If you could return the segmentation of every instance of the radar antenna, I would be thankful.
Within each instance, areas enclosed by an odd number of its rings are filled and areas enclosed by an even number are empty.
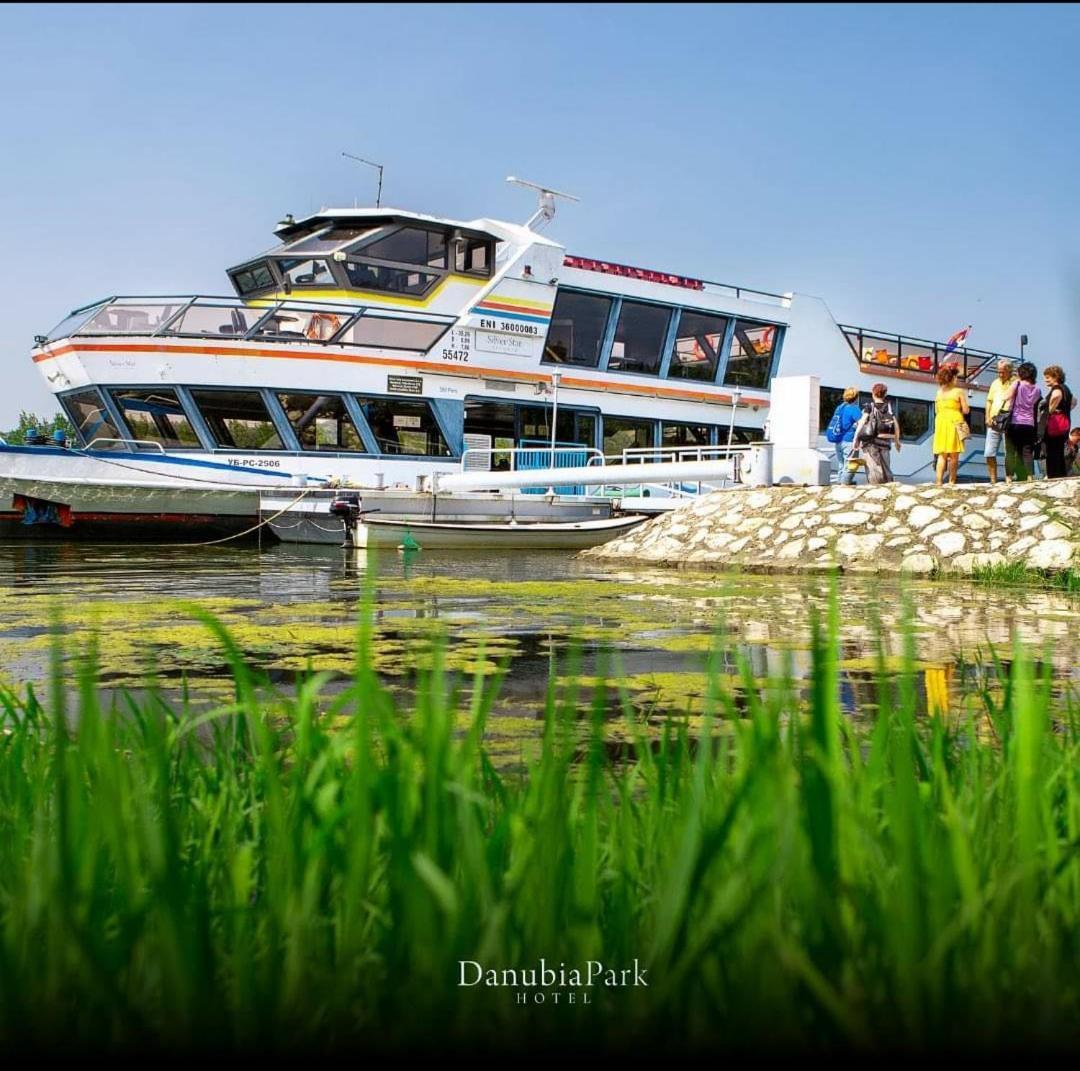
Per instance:
[[[512,176],[508,176],[506,181],[519,186],[537,191],[538,195],[538,207],[536,213],[523,225],[529,229],[535,229],[549,222],[554,218],[556,211],[555,197],[560,197],[573,202],[579,202],[580,198],[570,194],[551,189],[529,181]]]
[[[383,165],[373,162],[344,151],[340,154],[345,157],[373,168],[378,171],[378,186],[376,202],[376,208],[379,208],[381,204],[381,194],[383,182],[383,173],[384,169]]]

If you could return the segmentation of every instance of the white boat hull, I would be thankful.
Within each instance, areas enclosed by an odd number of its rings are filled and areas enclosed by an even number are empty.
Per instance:
[[[576,550],[598,545],[623,534],[647,519],[641,515],[565,523],[546,523],[456,524],[368,519],[355,525],[352,542],[359,547],[398,547],[404,545],[409,537],[423,549],[449,548],[462,549],[547,549]]]

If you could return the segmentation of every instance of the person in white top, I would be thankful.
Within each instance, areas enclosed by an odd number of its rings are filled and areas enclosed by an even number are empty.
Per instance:
[[[997,368],[998,378],[990,385],[987,396],[985,414],[985,439],[984,458],[992,485],[997,482],[997,456],[1000,445],[1004,440],[1006,453],[1006,473],[1010,472],[1009,456],[1010,444],[1004,433],[1004,425],[996,428],[993,423],[998,416],[1004,414],[1004,418],[1007,423],[1009,390],[1016,378],[1014,365],[1010,361],[1003,359],[998,362]],[[1011,477],[1006,475],[1006,481],[1011,483]]]

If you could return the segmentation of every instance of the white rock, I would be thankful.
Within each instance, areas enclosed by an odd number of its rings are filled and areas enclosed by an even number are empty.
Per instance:
[[[791,531],[801,526],[804,522],[804,518],[800,516],[790,516],[780,522],[779,527],[786,531]]]
[[[917,505],[917,499],[909,495],[900,495],[895,499],[894,508],[898,511],[905,511]]]
[[[1019,524],[1019,530],[1022,532],[1027,532],[1036,528],[1045,523],[1046,517],[1040,513],[1039,515],[1030,515],[1022,518]]]
[[[932,555],[921,553],[915,553],[904,557],[900,567],[902,572],[923,575],[933,572],[936,566],[936,562]]]
[[[955,529],[955,523],[950,519],[944,519],[928,526],[918,534],[925,539],[929,538],[937,534]]]
[[[1010,510],[1016,505],[1016,497],[1012,494],[1001,494],[996,499],[994,503],[994,508],[998,510]]]
[[[1031,550],[1028,559],[1031,567],[1041,569],[1062,569],[1068,567],[1073,563],[1076,553],[1071,542],[1060,539],[1056,539],[1040,543]]]
[[[942,555],[949,556],[956,554],[963,550],[965,545],[965,538],[963,534],[955,531],[950,531],[936,535],[933,539],[934,544]]]
[[[1044,540],[1059,540],[1068,539],[1073,533],[1071,528],[1054,520],[1041,529],[1041,535]]]
[[[778,556],[782,559],[791,559],[796,558],[801,554],[804,544],[803,539],[796,539],[783,547],[780,551]]]
[[[1031,514],[1043,512],[1043,505],[1039,502],[1032,499],[1027,499],[1021,503],[1019,509],[1022,514]]]
[[[837,502],[850,502],[860,495],[861,489],[856,487],[839,485],[832,487],[827,496],[830,501]]]
[[[871,518],[868,513],[856,510],[852,510],[832,515],[830,518],[833,524],[845,527],[854,527],[865,523]]]
[[[983,568],[1003,564],[1005,560],[1005,555],[998,553],[971,553],[956,556],[950,564],[950,570],[971,574],[978,568]]]
[[[818,537],[810,537],[806,543],[806,548],[808,552],[813,552],[826,546],[827,542],[825,539]]]
[[[868,500],[882,500],[891,496],[893,490],[888,486],[875,486],[863,492],[863,499]]]
[[[971,531],[985,531],[991,527],[991,522],[978,513],[972,513],[963,517],[962,522],[965,528]]]
[[[860,558],[872,555],[880,548],[884,540],[884,536],[879,533],[870,533],[864,534],[846,533],[837,540],[837,550],[844,558]]]
[[[912,509],[907,519],[908,524],[915,529],[920,529],[924,527],[941,516],[941,511],[933,507],[924,505],[920,505]]]

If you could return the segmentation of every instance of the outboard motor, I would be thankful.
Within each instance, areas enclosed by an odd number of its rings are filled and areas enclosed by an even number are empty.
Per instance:
[[[330,514],[341,519],[349,531],[360,517],[361,509],[360,495],[345,495],[334,498],[329,507]]]

